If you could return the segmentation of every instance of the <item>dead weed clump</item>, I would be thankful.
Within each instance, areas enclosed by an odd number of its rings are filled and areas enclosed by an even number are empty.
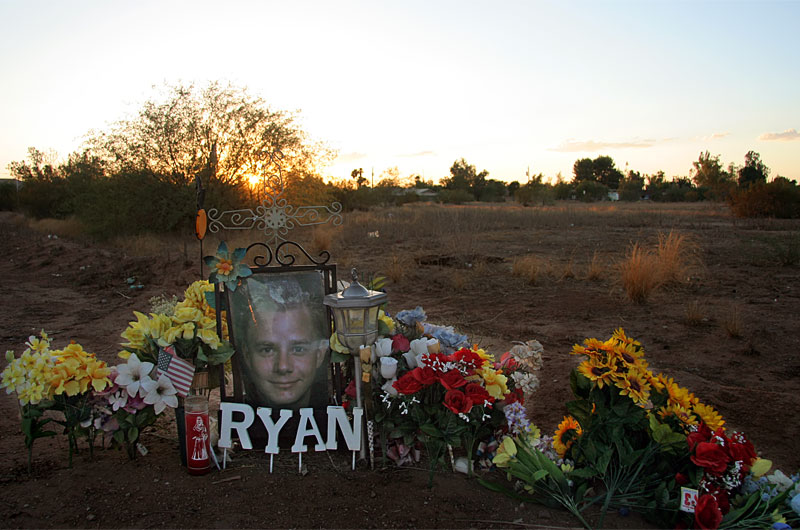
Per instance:
[[[619,265],[622,286],[630,300],[640,304],[646,302],[652,292],[663,283],[658,268],[658,259],[655,253],[643,248],[636,242],[628,255]]]
[[[413,261],[404,256],[399,256],[396,254],[392,254],[389,258],[384,268],[386,276],[391,282],[396,284],[404,280],[408,275],[412,266]]]
[[[521,278],[528,283],[535,286],[542,271],[542,264],[540,259],[533,255],[525,255],[527,256],[516,257],[513,259],[512,266],[512,275]]]
[[[722,321],[722,326],[728,336],[728,337],[737,339],[742,337],[743,331],[743,323],[740,308],[736,305],[732,305],[726,313]]]
[[[84,226],[74,217],[70,217],[65,219],[43,218],[45,219],[29,219],[28,226],[32,229],[38,232],[61,237],[75,238],[84,234],[85,230]]]
[[[595,251],[589,264],[587,270],[586,279],[592,281],[597,281],[602,280],[606,273],[606,269],[605,265],[601,261],[599,255],[597,251]]]
[[[699,326],[704,321],[705,317],[705,312],[704,308],[701,303],[697,300],[693,300],[687,304],[685,312],[686,321],[688,325],[695,326]]]
[[[634,244],[626,258],[618,264],[621,284],[629,299],[637,303],[645,303],[651,294],[661,288],[680,284],[689,280],[691,272],[698,264],[696,247],[690,243],[685,235],[671,231],[666,235],[660,232],[658,245],[652,250],[642,247],[638,242]]]

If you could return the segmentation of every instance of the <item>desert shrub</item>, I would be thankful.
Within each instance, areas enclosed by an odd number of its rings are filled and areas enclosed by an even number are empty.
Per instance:
[[[18,201],[17,185],[15,181],[8,181],[4,182],[0,182],[0,211],[15,211],[18,207]]]
[[[18,196],[20,209],[28,215],[37,219],[48,218],[64,218],[75,212],[72,200],[72,194],[69,189],[67,179],[57,177],[52,179],[44,179],[34,178],[25,181],[19,190]]]
[[[729,203],[735,216],[749,218],[767,217],[784,218],[800,218],[800,188],[795,182],[779,176],[773,181],[765,184],[759,183],[744,189],[734,191],[729,198]]]
[[[783,266],[791,266],[800,263],[800,233],[794,233],[784,238],[770,238],[765,241],[770,248],[775,261]]]
[[[156,175],[146,172],[136,172],[117,175],[97,181],[84,198],[77,214],[89,233],[100,238],[107,238],[115,235],[173,231],[180,228],[190,228],[193,224],[196,212],[196,200],[194,186],[179,186],[164,181]]]
[[[726,333],[731,338],[741,338],[743,325],[740,309],[737,305],[732,305],[726,312],[722,320],[722,326]]]
[[[555,200],[555,193],[553,187],[543,183],[533,182],[521,186],[515,191],[514,196],[516,201],[526,206],[534,204],[545,205],[553,204]]]
[[[474,201],[474,196],[468,191],[461,189],[442,189],[439,193],[439,201],[446,204],[461,204]]]
[[[587,180],[580,183],[575,190],[577,198],[582,201],[586,202],[599,201],[607,199],[609,188],[599,182]]]

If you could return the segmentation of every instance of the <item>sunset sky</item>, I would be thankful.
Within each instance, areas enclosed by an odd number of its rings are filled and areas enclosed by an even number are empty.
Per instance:
[[[81,147],[83,134],[134,113],[157,85],[219,80],[246,87],[278,110],[300,110],[301,124],[311,137],[337,150],[340,156],[326,174],[341,178],[360,166],[367,177],[397,165],[402,177],[417,173],[433,181],[447,175],[453,162],[462,157],[499,180],[525,180],[526,171],[570,178],[575,159],[611,155],[619,168],[686,176],[702,150],[721,155],[721,162],[743,164],[746,151],[755,149],[773,172],[800,181],[800,1],[769,2],[675,1],[509,2],[416,0],[359,2],[341,1],[74,1],[0,0],[0,176],[8,176],[8,162],[25,159],[28,146],[56,150],[62,158]]]

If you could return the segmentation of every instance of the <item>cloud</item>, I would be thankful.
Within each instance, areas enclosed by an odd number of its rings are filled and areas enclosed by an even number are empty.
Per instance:
[[[347,153],[338,155],[336,159],[337,162],[353,162],[367,158],[367,154],[354,152],[352,153]]]
[[[800,140],[800,133],[795,129],[788,129],[784,131],[779,133],[767,133],[761,134],[758,138],[758,140],[767,141],[789,141]]]
[[[643,148],[651,147],[655,144],[655,140],[651,139],[647,139],[622,142],[607,142],[590,140],[584,141],[577,141],[573,139],[567,139],[557,147],[548,149],[551,151],[566,152],[598,151],[608,149]]]
[[[428,150],[424,151],[421,151],[416,153],[404,154],[399,155],[400,157],[407,158],[421,157],[428,156],[434,156],[436,153],[433,151]]]

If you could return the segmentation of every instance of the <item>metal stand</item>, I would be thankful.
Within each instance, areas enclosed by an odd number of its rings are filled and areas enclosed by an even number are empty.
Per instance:
[[[361,360],[359,354],[352,355],[355,365],[355,378],[356,400],[357,406],[363,410],[363,401],[361,385],[362,376]],[[366,460],[366,438],[364,435],[364,427],[367,421],[362,421],[361,430],[361,441],[359,453],[359,458],[362,460]],[[364,418],[366,419],[366,414],[364,414]]]

